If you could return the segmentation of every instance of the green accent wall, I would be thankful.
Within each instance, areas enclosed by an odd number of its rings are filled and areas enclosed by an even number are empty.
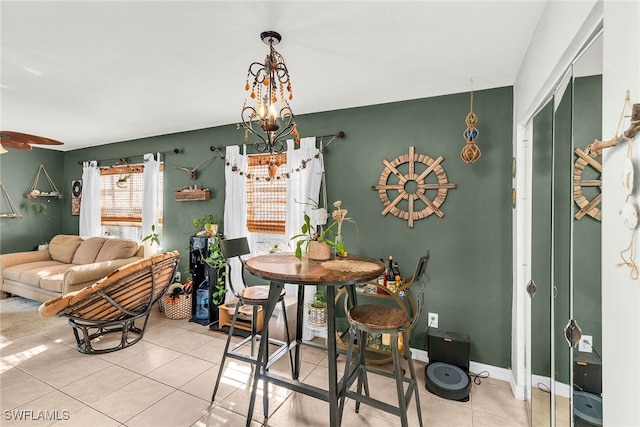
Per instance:
[[[13,202],[23,217],[19,218],[0,218],[0,253],[5,253],[32,250],[36,245],[47,242],[61,230],[64,216],[63,211],[65,202],[69,199],[71,184],[65,183],[64,172],[64,153],[57,151],[35,147],[31,150],[20,150],[8,149],[7,153],[0,155],[0,178]],[[28,199],[24,196],[29,192],[37,174],[40,163],[44,166],[55,185],[65,198],[44,198]],[[44,173],[40,172],[37,188],[41,191],[50,191],[51,189]],[[11,209],[7,199],[0,193],[0,213],[9,213]],[[38,214],[32,205],[42,203],[47,207],[46,211],[48,215]]]
[[[431,251],[426,305],[419,323],[411,338],[411,347],[425,349],[428,311],[438,313],[440,329],[471,335],[471,360],[508,369],[511,357],[512,265],[512,188],[513,88],[506,87],[474,92],[474,111],[478,117],[478,143],[483,155],[475,164],[465,164],[459,156],[464,144],[465,118],[469,111],[470,93],[458,94],[297,116],[298,128],[303,136],[334,134],[342,129],[347,137],[332,142],[325,155],[326,179],[329,204],[340,199],[356,223],[344,225],[345,242],[351,252],[378,258],[393,255],[404,277],[411,274],[420,255]],[[244,132],[232,125],[121,142],[56,154],[60,170],[54,179],[67,195],[72,180],[81,178],[80,160],[121,158],[151,152],[181,149],[181,154],[167,154],[165,158],[165,190],[163,246],[165,250],[177,249],[182,253],[181,272],[186,267],[188,238],[193,232],[192,219],[211,213],[223,217],[224,191],[224,163],[219,157],[199,169],[196,184],[212,189],[211,201],[176,202],[172,194],[182,186],[193,185],[185,172],[171,166],[193,167],[213,154],[208,147],[242,144]],[[410,229],[405,221],[390,215],[382,216],[383,207],[377,192],[372,190],[384,168],[383,159],[391,160],[408,152],[409,146],[415,146],[416,152],[433,158],[444,157],[442,164],[450,182],[456,184],[441,207],[443,218],[433,215],[418,221]],[[78,234],[78,216],[71,216],[71,199],[65,196],[61,203],[59,232]],[[35,161],[12,171],[26,191],[39,162]],[[2,155],[3,164],[16,153]],[[25,234],[27,228],[18,220],[16,224]],[[2,179],[7,180],[3,166]]]

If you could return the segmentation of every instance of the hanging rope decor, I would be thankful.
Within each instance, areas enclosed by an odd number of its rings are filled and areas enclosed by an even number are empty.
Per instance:
[[[470,111],[466,117],[465,122],[467,126],[463,134],[466,143],[461,152],[461,157],[463,161],[470,164],[476,162],[481,156],[481,151],[475,142],[478,135],[478,131],[475,126],[477,123],[478,119],[476,115],[473,111],[473,90],[470,91]]]

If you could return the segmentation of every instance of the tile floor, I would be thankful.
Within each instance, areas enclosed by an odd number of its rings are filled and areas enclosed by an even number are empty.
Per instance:
[[[247,379],[251,370],[240,362],[229,360],[216,401],[211,404],[210,400],[226,336],[185,320],[170,320],[154,309],[144,339],[130,348],[109,354],[88,356],[77,352],[71,328],[61,319],[52,319],[60,325],[41,331],[31,331],[22,336],[0,340],[0,423],[3,427],[16,426],[44,426],[48,425],[68,427],[151,426],[164,427],[244,426],[248,404]],[[428,392],[424,387],[424,363],[417,361],[415,365],[420,383],[421,407],[425,426],[529,426],[525,402],[514,399],[508,383],[488,378],[479,385],[473,384],[470,400],[464,403],[443,399]],[[251,426],[328,426],[328,405],[324,402],[273,386],[270,403],[271,417],[263,419],[261,400],[257,401]],[[348,402],[343,418],[344,426],[400,426],[399,418],[362,404],[359,415],[355,413],[353,402]],[[312,384],[326,387],[326,354],[320,349],[304,347],[301,378]],[[371,377],[370,382],[373,397],[395,401],[395,389],[391,380],[381,377]],[[288,360],[284,357],[271,370],[288,373]],[[413,398],[409,411],[410,426],[418,426]],[[17,414],[29,419],[17,420]]]

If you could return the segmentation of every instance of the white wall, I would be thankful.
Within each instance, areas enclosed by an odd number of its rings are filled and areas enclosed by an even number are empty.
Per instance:
[[[615,267],[620,261],[620,252],[630,244],[631,232],[623,227],[618,212],[626,197],[621,181],[622,166],[627,154],[627,141],[620,146],[608,149],[603,153],[602,258],[602,315],[603,341],[602,346],[603,368],[603,409],[605,426],[640,426],[640,280],[631,280],[628,269]],[[610,139],[615,135],[623,105],[626,90],[630,91],[631,103],[640,103],[640,1],[604,1],[603,91],[603,139]],[[636,169],[635,193],[636,200],[640,200],[640,192],[637,178],[640,174],[640,135],[633,139],[633,162]],[[635,229],[636,252],[635,261],[640,265],[640,239]],[[623,130],[630,126],[628,117],[623,123]]]
[[[604,18],[603,79],[603,138],[614,137],[626,89],[630,90],[632,103],[640,103],[640,2],[611,0],[562,2],[550,0],[543,15],[514,87],[514,114],[516,126],[522,126],[527,121],[555,86],[600,19]],[[626,152],[626,145],[606,150],[603,156],[602,252],[603,392],[605,426],[640,426],[640,317],[640,281],[630,279],[628,269],[617,267],[620,252],[629,244],[630,232],[622,227],[618,212],[625,196],[621,183],[620,175]],[[519,318],[514,315],[514,371],[518,371],[527,338],[517,335],[527,328],[517,324]],[[635,137],[633,160],[640,177],[640,137]],[[516,139],[514,149],[518,161],[526,159],[522,140]],[[526,283],[515,282],[514,301],[526,301],[521,296]],[[529,243],[519,230],[517,247],[524,252]],[[636,177],[635,190],[636,199],[640,200],[638,180]],[[640,265],[637,246],[635,261]],[[525,133],[518,128],[517,138]],[[522,266],[516,262],[516,270],[522,270]],[[518,310],[526,312],[526,307],[520,306]],[[636,230],[636,242],[640,243]],[[517,273],[516,278],[525,276]],[[624,127],[629,125],[628,118]]]

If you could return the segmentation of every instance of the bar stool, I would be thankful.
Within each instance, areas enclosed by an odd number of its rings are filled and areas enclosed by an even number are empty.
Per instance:
[[[211,401],[214,402],[227,357],[252,364],[252,370],[257,363],[257,359],[254,355],[255,342],[261,339],[261,335],[256,332],[256,320],[260,308],[264,312],[269,292],[269,285],[246,286],[244,282],[245,265],[242,256],[251,253],[246,238],[236,238],[238,239],[220,240],[220,247],[223,255],[226,260],[236,257],[240,259],[242,267],[242,280],[243,288],[237,291],[233,285],[231,275],[231,265],[227,262],[227,276],[230,288],[238,301],[235,308],[220,366]],[[283,289],[277,301],[281,303],[284,323],[286,342],[269,338],[269,344],[273,344],[279,347],[269,358],[266,369],[280,357],[285,350],[289,353],[290,364],[292,375],[294,371],[293,357],[289,347],[291,340],[289,335],[286,308],[284,299],[285,293]],[[230,349],[230,344],[238,317],[241,306],[252,306],[252,313],[251,330],[250,335],[239,342]],[[237,351],[242,347],[251,341],[251,351],[250,356]],[[263,327],[267,327],[268,319],[263,319]],[[252,391],[252,400],[256,392],[256,386]],[[249,420],[252,418],[249,413]]]
[[[412,285],[418,282],[421,284],[417,290],[414,289],[416,300],[416,310],[411,320],[404,311],[395,307],[379,304],[365,304],[355,305],[347,311],[347,318],[350,324],[348,346],[340,402],[340,415],[343,411],[346,396],[356,401],[356,413],[359,412],[360,404],[364,403],[393,414],[399,416],[403,427],[408,427],[407,407],[414,393],[419,423],[422,427],[422,417],[420,408],[417,378],[413,364],[409,344],[409,332],[416,324],[424,305],[426,281],[422,280],[430,257],[428,253],[419,259],[412,281]],[[389,334],[394,366],[394,374],[369,367],[365,364],[366,338],[368,333]],[[367,376],[368,372],[395,379],[398,399],[398,406],[394,406],[382,401],[370,397]],[[404,346],[403,357],[406,358],[410,373],[410,378],[404,378],[404,373],[400,364],[400,352],[398,348],[398,336],[402,336]],[[358,342],[358,359],[352,367],[354,346]],[[357,378],[357,391],[352,391],[348,389]],[[404,383],[408,383],[407,392],[404,391]],[[361,394],[364,386],[365,395]]]

